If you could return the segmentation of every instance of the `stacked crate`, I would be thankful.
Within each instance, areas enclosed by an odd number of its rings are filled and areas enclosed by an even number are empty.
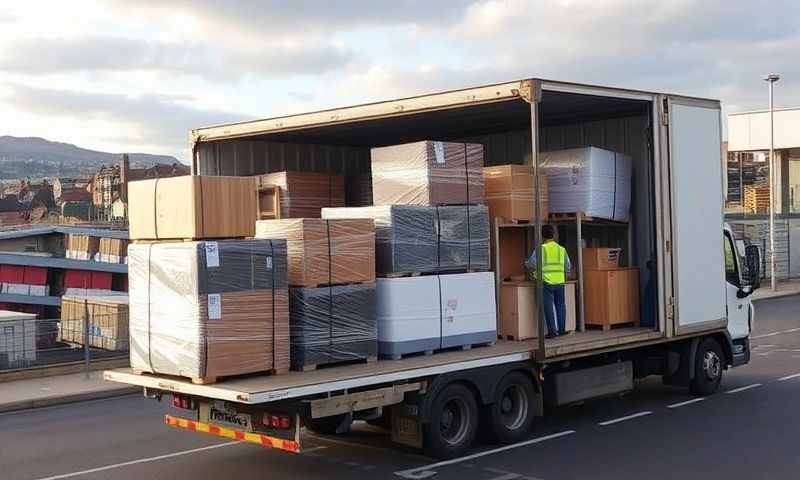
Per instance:
[[[121,295],[103,296],[63,296],[61,303],[61,319],[59,323],[59,341],[76,345],[84,345],[88,330],[89,346],[112,351],[129,351],[129,302],[128,295]]]
[[[263,220],[256,223],[256,238],[281,238],[287,242],[290,323],[291,335],[291,367],[297,370],[313,370],[320,366],[355,360],[373,361],[377,355],[377,337],[375,319],[375,266],[374,261],[375,237],[373,221],[361,219],[325,220],[316,218]]]
[[[379,354],[390,358],[453,347],[469,348],[473,345],[495,342],[495,317],[494,280],[489,268],[489,212],[483,201],[483,145],[450,142],[424,141],[408,144],[377,148],[371,150],[373,195],[374,206],[357,208],[324,208],[321,215],[327,219],[367,218],[374,222],[376,239],[377,296],[376,311],[378,326]]]
[[[744,206],[746,211],[750,213],[768,213],[770,200],[769,187],[768,185],[746,185],[744,191]]]
[[[128,247],[129,270],[131,364],[134,370],[187,377],[196,383],[213,383],[219,377],[259,372],[284,373],[289,367],[289,333],[286,242],[279,239],[245,239],[253,236],[258,215],[256,181],[247,177],[178,177],[134,182],[129,185],[131,200],[130,238],[135,242]]]
[[[259,190],[259,199],[260,211],[269,212],[268,217],[261,214],[260,218],[319,218],[321,207],[345,206],[345,188],[344,177],[340,175],[314,172],[291,172],[285,171],[265,174],[256,176],[257,186]]]
[[[607,330],[618,325],[626,325],[637,326],[639,322],[639,273],[638,268],[620,267],[621,248],[583,248],[582,254],[584,265],[584,290],[585,324]]]
[[[485,200],[490,212],[490,218],[501,223],[535,223],[534,207],[535,199],[534,178],[533,167],[529,165],[501,165],[503,166],[486,167],[482,170],[485,184]],[[539,185],[539,216],[542,222],[546,222],[549,214],[549,203],[548,184],[545,176],[541,174]]]

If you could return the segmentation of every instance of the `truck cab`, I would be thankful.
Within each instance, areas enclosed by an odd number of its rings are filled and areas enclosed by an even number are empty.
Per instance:
[[[731,339],[733,358],[733,367],[747,363],[750,355],[749,338],[753,327],[754,311],[751,297],[755,290],[760,287],[760,254],[757,245],[745,245],[744,240],[738,240],[730,225],[726,223],[724,227],[723,245],[725,258],[726,302],[728,323],[727,332]]]

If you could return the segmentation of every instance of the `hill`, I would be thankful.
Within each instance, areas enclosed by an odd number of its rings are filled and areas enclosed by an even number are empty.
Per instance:
[[[12,178],[58,176],[74,176],[92,174],[102,165],[114,164],[120,161],[121,154],[90,150],[71,144],[51,141],[37,137],[24,137],[0,136],[0,178]],[[181,163],[175,157],[166,155],[155,155],[143,153],[129,153],[131,168],[144,168],[159,164]]]

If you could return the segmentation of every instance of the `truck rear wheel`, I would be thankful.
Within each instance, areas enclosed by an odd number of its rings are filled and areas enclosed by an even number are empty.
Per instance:
[[[477,403],[473,394],[466,386],[456,383],[451,383],[438,393],[431,404],[429,421],[424,425],[424,443],[426,453],[434,457],[446,459],[463,455],[471,446],[476,436],[479,424],[479,413]]]
[[[690,383],[690,392],[695,395],[702,396],[710,395],[716,392],[720,384],[725,364],[725,358],[722,349],[717,341],[712,338],[707,338],[698,345],[695,357],[694,376]]]
[[[511,372],[503,378],[497,386],[494,402],[486,407],[486,422],[487,432],[493,440],[503,443],[514,443],[523,438],[529,431],[534,419],[534,412],[533,403],[536,394],[531,381],[527,376],[519,372]]]

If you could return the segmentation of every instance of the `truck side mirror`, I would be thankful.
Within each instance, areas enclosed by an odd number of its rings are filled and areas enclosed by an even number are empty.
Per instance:
[[[757,245],[747,245],[745,248],[745,253],[748,276],[748,282],[752,290],[760,288],[761,278],[760,266],[761,266],[759,247]]]

